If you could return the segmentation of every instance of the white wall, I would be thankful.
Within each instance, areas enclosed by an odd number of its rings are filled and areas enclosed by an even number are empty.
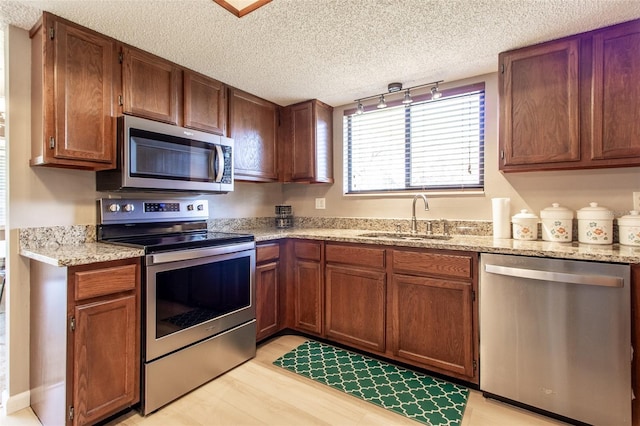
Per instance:
[[[107,195],[95,191],[95,172],[29,166],[30,150],[30,40],[27,31],[9,26],[6,42],[8,81],[8,124],[7,129],[8,161],[8,256],[7,321],[9,356],[8,389],[9,403],[7,408],[10,412],[21,408],[25,400],[28,406],[29,370],[29,261],[18,255],[18,229],[32,227],[96,224],[96,199]],[[274,216],[274,205],[283,203],[282,184],[263,184],[237,183],[234,193],[206,196],[210,200],[211,218]]]
[[[442,84],[441,88],[463,85],[485,81],[485,194],[471,195],[467,194],[440,196],[427,194],[431,211],[420,211],[419,219],[442,219],[491,220],[491,197],[510,197],[512,214],[526,208],[538,213],[554,201],[574,210],[587,206],[589,202],[595,201],[621,214],[632,209],[632,191],[640,191],[640,167],[628,168],[548,172],[536,172],[504,174],[498,171],[498,74],[494,73],[451,83]],[[412,193],[402,196],[344,196],[343,191],[343,110],[354,106],[348,105],[334,109],[334,171],[335,183],[331,185],[320,184],[314,185],[289,184],[284,187],[285,203],[293,206],[294,216],[354,217],[399,218],[410,218]],[[315,210],[315,198],[326,197],[326,210]]]

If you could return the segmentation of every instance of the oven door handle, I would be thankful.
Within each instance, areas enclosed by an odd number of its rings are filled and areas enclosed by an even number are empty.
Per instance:
[[[151,265],[202,258],[214,256],[255,249],[255,241],[240,243],[221,246],[167,252],[153,254],[146,256],[147,265]]]

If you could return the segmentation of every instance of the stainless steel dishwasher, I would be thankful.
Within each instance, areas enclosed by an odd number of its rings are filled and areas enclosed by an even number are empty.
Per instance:
[[[593,425],[631,425],[631,381],[630,269],[628,265],[504,255],[482,254],[479,297],[480,315],[480,387],[487,397],[497,396]]]

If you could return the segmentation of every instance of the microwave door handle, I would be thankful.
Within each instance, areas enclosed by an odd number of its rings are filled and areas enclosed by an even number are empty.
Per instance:
[[[215,174],[215,182],[221,182],[223,177],[224,171],[224,159],[223,150],[221,146],[219,145],[215,145],[215,151],[216,151],[215,155],[217,162],[217,171]]]
[[[212,149],[209,153],[209,165],[208,163],[209,169],[209,176],[210,181],[214,181],[216,173],[215,168],[215,163],[216,151]]]

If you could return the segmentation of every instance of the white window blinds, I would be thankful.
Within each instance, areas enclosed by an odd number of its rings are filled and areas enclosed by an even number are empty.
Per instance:
[[[414,103],[407,105],[397,102],[384,109],[368,111],[360,115],[345,110],[344,125],[345,166],[345,193],[358,193],[413,190],[451,190],[482,189],[484,184],[484,84],[445,90],[442,98],[435,100],[425,97],[414,97]]]

